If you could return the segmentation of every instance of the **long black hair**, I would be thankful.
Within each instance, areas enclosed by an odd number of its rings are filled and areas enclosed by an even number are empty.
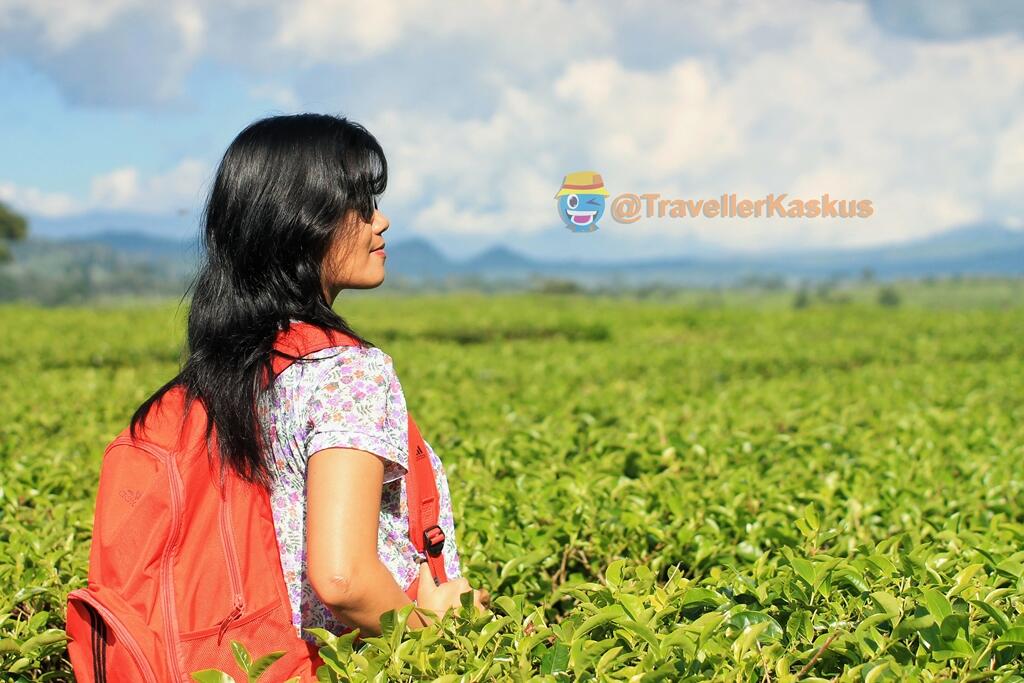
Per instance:
[[[193,292],[187,324],[187,357],[178,375],[154,393],[135,411],[129,427],[133,438],[154,403],[175,384],[184,386],[187,412],[195,399],[200,399],[208,415],[206,434],[208,447],[215,426],[221,464],[231,467],[242,479],[267,487],[272,482],[255,405],[267,372],[271,371],[272,344],[279,329],[287,329],[292,318],[348,334],[367,347],[375,345],[354,332],[324,296],[320,267],[335,240],[346,240],[349,211],[353,210],[367,222],[372,222],[377,200],[387,185],[387,163],[380,144],[363,126],[337,115],[298,114],[264,118],[249,125],[230,143],[218,167],[202,219],[203,262],[188,289]]]

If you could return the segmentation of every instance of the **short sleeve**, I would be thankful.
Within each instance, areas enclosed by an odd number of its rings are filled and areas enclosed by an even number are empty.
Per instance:
[[[305,440],[305,457],[327,448],[351,448],[374,453],[384,461],[384,483],[401,478],[406,474],[408,463],[408,430],[405,399],[389,356],[377,348],[345,346],[336,348],[334,353],[322,359],[325,369],[317,377],[308,402],[307,434]]]

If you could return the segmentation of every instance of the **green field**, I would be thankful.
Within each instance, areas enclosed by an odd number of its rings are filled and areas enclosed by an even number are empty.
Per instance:
[[[371,641],[353,655],[346,639],[332,643],[352,679],[382,669],[390,680],[432,679],[456,673],[450,680],[576,679],[777,681],[1024,680],[1024,288],[1018,285],[947,284],[906,288],[898,306],[879,306],[870,287],[837,302],[825,298],[796,309],[791,294],[699,293],[638,299],[539,295],[399,298],[370,293],[340,296],[336,309],[393,357],[413,415],[449,470],[464,566],[472,584],[487,586],[496,600],[492,615],[457,615],[442,626]],[[70,308],[1,307],[0,478],[0,667],[6,680],[72,680],[61,636],[66,593],[85,584],[94,492],[102,451],[141,401],[178,369],[185,307],[163,306]]]

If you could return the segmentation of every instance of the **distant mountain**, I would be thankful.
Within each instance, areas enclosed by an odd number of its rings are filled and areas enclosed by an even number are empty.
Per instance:
[[[999,225],[981,223],[957,228],[910,242],[916,248],[928,248],[954,250],[966,249],[984,249],[1001,248],[1008,243],[1021,243],[1024,239],[1024,232],[1011,230]]]
[[[937,234],[876,246],[844,248],[793,249],[764,252],[749,257],[755,260],[810,259],[822,261],[842,261],[850,258],[861,259],[882,259],[893,262],[910,259],[950,257],[962,257],[968,254],[987,253],[995,250],[1024,244],[1024,231],[1011,230],[1003,226],[985,223],[957,227]]]
[[[385,250],[387,254],[387,267],[389,271],[395,270],[403,276],[413,278],[440,278],[450,273],[456,268],[455,264],[451,261],[431,243],[427,240],[422,238],[412,238],[404,240],[396,240],[394,244],[388,243]]]
[[[58,217],[32,216],[30,232],[33,236],[56,240],[87,237],[101,232],[127,232],[150,235],[172,239],[188,239],[197,232],[198,217],[192,210],[183,210],[178,212],[163,214],[153,214],[123,211],[94,211],[68,216]]]
[[[496,246],[490,248],[462,263],[459,267],[460,271],[466,273],[504,273],[542,268],[546,267],[544,263],[536,261],[505,246]]]
[[[101,240],[56,240],[34,237],[11,244],[13,261],[0,267],[0,300],[29,300],[48,305],[84,303],[103,296],[159,297],[180,296],[194,272],[195,260],[188,252],[176,251],[174,245],[149,245],[149,249],[141,249],[126,235],[106,244]]]
[[[492,248],[463,264],[462,269],[467,272],[478,271],[481,275],[500,270],[502,275],[541,275],[593,282],[615,277],[625,282],[638,283],[656,281],[679,284],[726,284],[750,276],[773,276],[787,278],[823,279],[833,277],[859,277],[866,269],[881,278],[966,274],[1024,275],[1024,231],[1014,231],[998,225],[981,224],[962,227],[926,238],[873,247],[842,249],[794,250],[755,254],[723,252],[698,256],[673,257],[594,264],[576,260],[538,261],[504,247]]]
[[[931,275],[980,274],[1024,274],[1024,232],[990,224],[974,224],[918,239],[877,246],[846,249],[826,249],[780,252],[740,257],[731,260],[736,264],[754,271],[810,277],[851,276],[869,268],[879,277],[917,277]]]
[[[859,277],[868,269],[879,279],[963,274],[1024,275],[1024,232],[989,224],[965,226],[926,238],[868,248],[795,250],[751,254],[726,252],[654,259],[593,263],[576,259],[538,260],[505,245],[493,245],[465,260],[452,260],[425,237],[388,241],[388,273],[403,281],[426,282],[458,277],[523,281],[536,277],[572,279],[588,286],[613,279],[628,284],[725,285],[750,277],[817,280],[834,277]],[[171,239],[123,229],[109,229],[64,239],[32,238],[13,247],[16,264],[11,272],[30,270],[38,276],[81,263],[115,272],[120,268],[144,268],[146,273],[164,275],[180,280],[195,270],[200,246],[192,239]]]
[[[95,244],[107,246],[114,250],[129,254],[157,259],[162,257],[185,258],[193,258],[198,256],[200,252],[200,246],[195,239],[184,239],[178,240],[125,230],[109,230],[87,235],[70,238],[64,241],[69,244]]]

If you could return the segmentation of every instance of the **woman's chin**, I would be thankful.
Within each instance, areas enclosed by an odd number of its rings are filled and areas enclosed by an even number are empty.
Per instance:
[[[352,288],[361,289],[370,289],[378,287],[385,281],[385,273],[382,271],[380,275],[376,277],[369,277],[362,281],[356,285],[351,285]]]

